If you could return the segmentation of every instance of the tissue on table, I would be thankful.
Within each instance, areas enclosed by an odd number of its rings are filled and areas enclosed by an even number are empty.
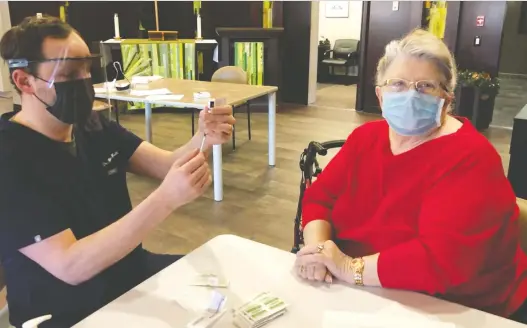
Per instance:
[[[97,94],[103,94],[109,92],[115,92],[116,90],[115,86],[116,80],[109,82],[104,82],[103,86],[101,87],[94,87],[94,92]]]
[[[226,311],[225,307],[226,305],[226,297],[222,294],[217,291],[213,290],[211,294],[208,306],[204,309],[202,313],[194,319],[189,322],[186,327],[189,328],[209,328],[213,326],[223,315]]]
[[[208,92],[204,91],[202,92],[195,92],[193,95],[195,100],[196,99],[207,99],[211,98],[211,94]]]
[[[135,89],[130,91],[130,95],[133,96],[141,96],[160,95],[165,95],[172,94],[172,93],[169,89],[165,88],[160,88],[162,89],[155,89],[139,90],[135,90]]]
[[[147,84],[151,82],[156,81],[163,78],[162,76],[155,75],[153,76],[133,76],[132,79],[132,84]]]

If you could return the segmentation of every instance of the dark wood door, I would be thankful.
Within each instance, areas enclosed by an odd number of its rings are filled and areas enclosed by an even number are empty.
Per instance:
[[[456,53],[455,53],[458,66],[461,69],[475,70],[479,71],[482,70],[487,72],[496,77],[499,71],[499,66],[503,27],[506,10],[507,5],[505,1],[467,1],[462,3],[462,7],[459,22],[459,30]],[[484,26],[478,27],[476,22],[477,16],[484,16]],[[476,36],[480,37],[480,46],[475,46],[474,40]]]
[[[412,30],[421,26],[423,3],[420,1],[400,1],[398,10],[392,10],[393,2],[377,1],[364,2],[363,9],[363,19],[361,37],[360,62],[359,69],[359,83],[357,87],[357,101],[356,110],[373,113],[379,113],[380,111],[375,93],[375,76],[377,63],[384,53],[385,46],[391,41],[400,38]]]
[[[308,105],[309,62],[310,46],[311,20],[311,7],[312,3],[309,1],[285,1],[283,4],[283,15],[285,19],[283,20],[284,32],[282,40],[283,57],[282,68],[283,75],[282,79],[284,87],[282,91],[282,100],[286,102],[302,104]]]

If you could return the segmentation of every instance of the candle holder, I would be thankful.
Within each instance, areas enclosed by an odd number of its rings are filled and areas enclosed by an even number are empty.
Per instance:
[[[115,14],[114,15],[114,38],[115,40],[119,40],[121,39],[120,34],[119,18],[117,13]]]
[[[194,1],[193,4],[193,9],[194,13],[196,16],[196,24],[197,22],[196,29],[197,27],[195,39],[198,40],[202,40],[201,19],[201,1]]]
[[[178,31],[162,31],[156,30],[158,31],[148,31],[148,36],[149,40],[154,41],[179,40],[178,39]]]
[[[154,1],[155,8],[156,30],[154,31],[148,31],[148,39],[154,41],[176,40],[178,39],[178,31],[160,31],[159,29],[159,25],[158,6],[157,1]]]
[[[201,32],[201,17],[198,13],[196,16],[197,24],[197,29],[196,31],[195,40],[202,40],[203,38]]]

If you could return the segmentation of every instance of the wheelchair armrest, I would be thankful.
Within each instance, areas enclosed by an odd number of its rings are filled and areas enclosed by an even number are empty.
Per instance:
[[[344,144],[346,140],[331,140],[333,141],[328,141],[321,144],[322,146],[326,151],[327,154],[327,150],[335,148],[341,148]]]
[[[324,57],[325,59],[327,55],[328,56],[332,53],[333,53],[334,50],[328,50],[324,52]]]
[[[303,156],[300,162],[300,167],[303,172],[304,179],[308,180],[312,178],[313,176],[317,176],[321,171],[316,158],[317,155],[326,156],[329,149],[338,148],[342,147],[346,140],[334,140],[321,143],[314,141],[310,142],[308,146],[304,151]]]

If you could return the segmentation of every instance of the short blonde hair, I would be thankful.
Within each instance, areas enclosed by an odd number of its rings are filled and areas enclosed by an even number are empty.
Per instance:
[[[441,73],[444,79],[443,84],[449,91],[453,91],[456,87],[457,73],[455,59],[443,41],[431,33],[422,29],[416,29],[401,39],[392,41],[385,47],[385,52],[383,56],[379,61],[377,66],[376,81],[377,86],[384,83],[384,74],[396,57],[400,55],[404,55],[427,60],[433,63]]]

